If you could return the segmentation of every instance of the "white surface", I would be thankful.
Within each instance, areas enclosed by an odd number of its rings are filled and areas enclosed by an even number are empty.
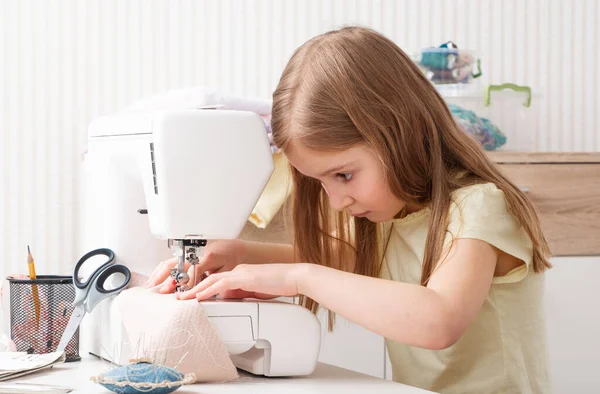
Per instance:
[[[93,197],[94,203],[87,204],[84,214],[85,220],[82,224],[82,237],[81,254],[97,248],[108,247],[115,252],[117,263],[125,265],[133,272],[149,276],[158,262],[173,256],[166,243],[152,235],[149,229],[148,215],[139,214],[137,210],[147,208],[137,152],[145,152],[149,143],[149,135],[142,136],[97,138],[91,143],[85,156],[85,195],[89,198]],[[69,274],[70,275],[77,259],[71,262]]]
[[[321,325],[321,336],[322,340],[321,351],[319,357],[319,361],[373,376],[379,378],[385,378],[385,344],[382,337],[360,326],[346,320],[340,316],[336,316],[336,325],[333,332],[327,332],[327,315],[322,309],[318,315]]]
[[[599,306],[600,290],[598,283],[600,276],[600,256],[580,258],[553,258],[554,268],[548,272],[546,292],[549,353],[554,394],[568,394],[572,393],[585,394],[598,393],[600,386],[600,310]]]
[[[243,373],[238,380],[219,384],[198,384],[185,386],[177,390],[177,394],[196,393],[210,394],[233,393],[242,393],[246,394],[257,393],[291,394],[296,393],[359,394],[370,393],[411,394],[430,393],[427,391],[375,378],[347,370],[320,363],[313,374],[307,377],[275,378],[256,377]],[[91,356],[83,355],[82,361],[57,365],[50,370],[42,371],[24,378],[13,380],[17,382],[40,383],[67,386],[77,389],[72,394],[109,393],[103,387],[90,381],[89,378],[110,370],[115,366]]]
[[[388,380],[392,380],[393,378],[393,374],[391,362],[389,356],[389,354],[386,348],[385,357],[385,379]]]
[[[252,357],[250,352],[232,357],[234,364],[238,367],[255,374],[263,374],[267,376],[283,376],[306,375],[314,370],[319,355],[320,343],[320,324],[316,317],[304,307],[276,301],[255,302],[258,306],[258,331],[255,348],[263,352],[253,352],[258,356]],[[259,366],[247,368],[248,362],[260,363]]]

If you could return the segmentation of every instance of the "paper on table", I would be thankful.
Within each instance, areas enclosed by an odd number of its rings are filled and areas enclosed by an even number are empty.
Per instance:
[[[4,383],[0,383],[0,393],[7,394],[35,393],[42,394],[65,394],[69,393],[73,391],[73,389],[59,386],[45,385],[41,384],[21,383],[6,383],[2,382]]]
[[[54,352],[42,354],[29,354],[25,352],[0,352],[0,381],[3,381],[27,374],[49,367],[55,364],[64,362],[66,358],[65,352]]]

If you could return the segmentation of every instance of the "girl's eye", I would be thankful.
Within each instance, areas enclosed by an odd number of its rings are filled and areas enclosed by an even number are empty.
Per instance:
[[[340,179],[344,182],[347,182],[351,180],[353,175],[352,173],[339,173],[335,175],[337,176],[336,177],[342,178]]]

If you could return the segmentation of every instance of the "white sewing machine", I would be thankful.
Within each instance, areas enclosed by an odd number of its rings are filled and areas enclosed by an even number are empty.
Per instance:
[[[86,181],[85,248],[108,247],[115,252],[118,262],[129,267],[132,272],[149,275],[159,262],[173,256],[173,246],[180,263],[179,270],[171,273],[180,286],[186,286],[188,279],[182,268],[184,259],[195,262],[207,240],[237,238],[274,169],[266,128],[261,118],[253,112],[203,109],[188,110],[149,111],[101,117],[90,123],[88,150],[85,157]],[[278,301],[203,301],[204,311],[224,343],[236,367],[255,374],[270,376],[289,376],[310,374],[316,366],[320,344],[320,323],[314,315],[301,306]],[[129,363],[131,349],[122,345],[128,341],[118,315],[109,298],[99,304],[82,326],[88,336],[90,353],[120,364]]]

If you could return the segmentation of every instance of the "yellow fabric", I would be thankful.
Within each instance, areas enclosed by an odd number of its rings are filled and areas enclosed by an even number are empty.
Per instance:
[[[274,170],[253,211],[248,220],[257,227],[262,229],[266,228],[273,218],[281,208],[291,192],[291,181],[287,159],[284,154],[280,152],[273,153],[274,166]]]
[[[395,381],[443,393],[533,393],[538,394],[550,392],[546,350],[545,321],[543,306],[544,274],[534,273],[530,267],[532,259],[531,241],[507,209],[503,192],[491,183],[466,187],[456,191],[453,195],[446,245],[454,238],[471,238],[480,239],[524,261],[526,265],[516,268],[503,277],[496,277],[481,309],[467,331],[459,341],[447,349],[437,351],[407,346],[390,340],[386,341]],[[426,237],[431,211],[426,208],[385,225],[384,230],[389,239],[381,274],[383,278],[419,284]]]

